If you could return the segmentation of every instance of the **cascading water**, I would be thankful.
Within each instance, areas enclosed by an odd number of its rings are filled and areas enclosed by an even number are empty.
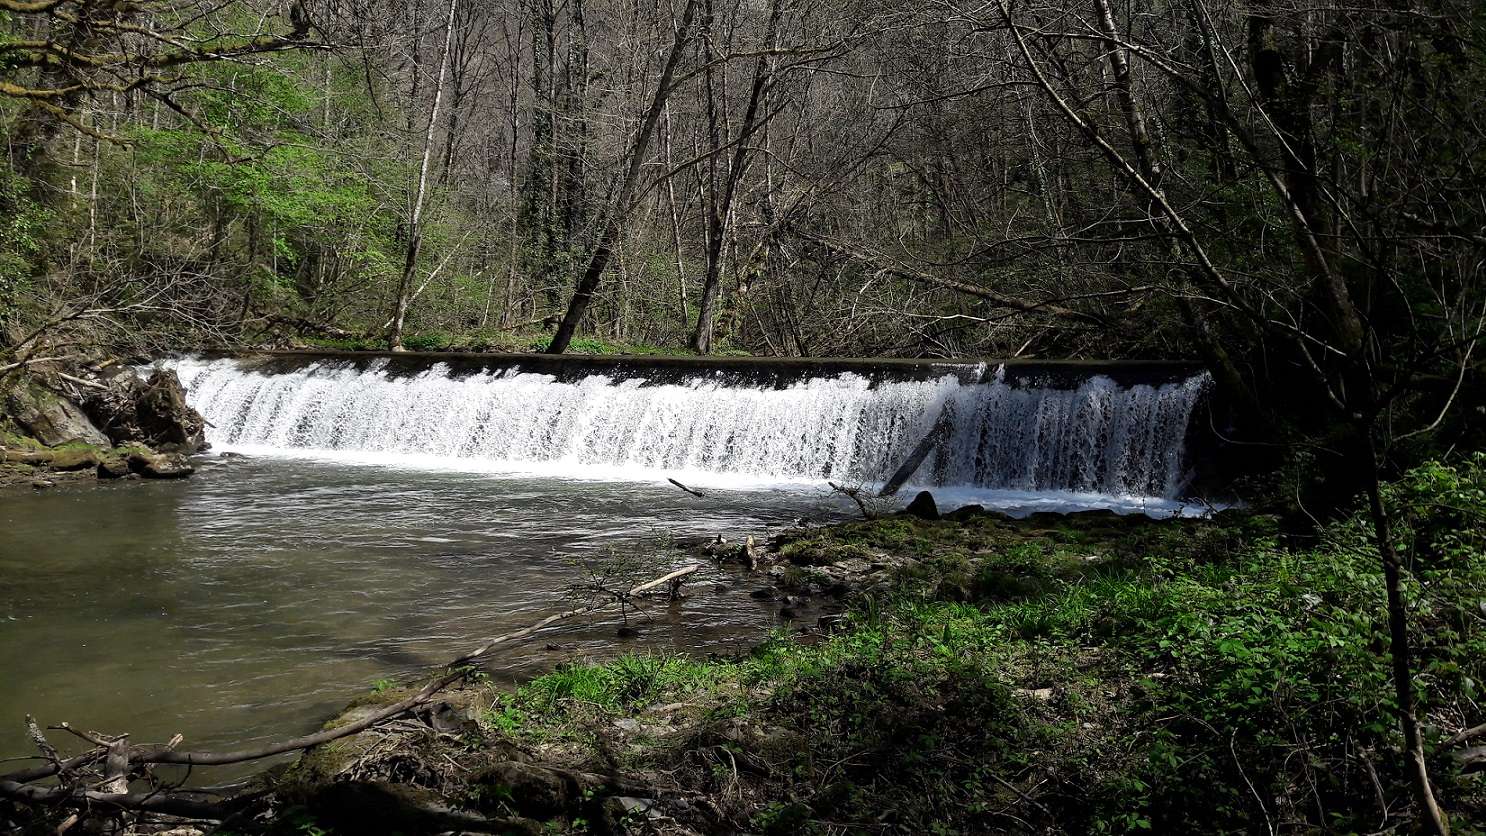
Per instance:
[[[700,377],[673,384],[595,375],[569,383],[544,374],[497,370],[456,377],[442,362],[414,375],[388,374],[385,359],[364,367],[344,361],[319,361],[285,373],[263,373],[232,359],[181,359],[168,363],[179,373],[192,405],[210,421],[209,440],[217,447],[388,459],[393,457],[456,460],[463,466],[575,476],[661,477],[688,474],[750,481],[867,484],[884,481],[942,418],[949,432],[912,481],[917,485],[988,490],[1083,493],[1127,497],[1177,498],[1189,481],[1183,454],[1188,423],[1207,380],[1205,374],[1165,385],[1121,386],[1107,376],[1093,376],[1074,389],[1027,388],[1007,383],[1000,372],[986,383],[966,383],[953,374],[931,380],[874,382],[855,374],[811,378],[783,387],[731,385]]]

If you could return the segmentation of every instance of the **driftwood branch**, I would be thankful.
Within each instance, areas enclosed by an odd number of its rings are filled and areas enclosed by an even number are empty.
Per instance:
[[[828,481],[827,484],[833,490],[850,498],[858,507],[864,518],[868,520],[873,519],[875,515],[868,507],[861,497],[861,489],[857,488],[839,485],[833,482]]]
[[[99,390],[107,391],[108,387],[95,381],[79,378],[59,371],[55,372],[56,376],[62,379],[78,385]]]
[[[667,481],[671,484],[685,492],[699,498],[705,498],[706,494],[702,492],[689,487],[673,478],[668,478]]]
[[[662,586],[674,592],[681,581],[700,567],[692,564],[609,597],[550,616],[524,628],[492,638],[449,662],[444,673],[431,680],[415,693],[360,720],[332,729],[248,750],[221,752],[175,752],[180,736],[163,745],[130,746],[125,735],[112,738],[78,730],[65,723],[57,727],[89,742],[95,748],[63,761],[32,720],[27,725],[47,763],[0,776],[0,796],[29,804],[99,805],[115,809],[169,814],[191,818],[219,820],[231,811],[232,801],[202,801],[189,791],[129,793],[130,770],[157,764],[220,766],[250,762],[318,746],[365,731],[431,701],[434,696],[470,675],[470,665],[500,646],[523,640],[559,623],[592,613]],[[102,785],[78,782],[47,786],[34,783],[103,762]]]
[[[1444,742],[1446,747],[1451,747],[1459,745],[1475,738],[1486,734],[1486,722],[1479,725],[1465,729],[1454,735]]]
[[[32,742],[47,760],[52,764],[60,767],[61,760],[59,752],[47,739],[32,716],[28,713],[25,718],[28,729],[28,734]]]

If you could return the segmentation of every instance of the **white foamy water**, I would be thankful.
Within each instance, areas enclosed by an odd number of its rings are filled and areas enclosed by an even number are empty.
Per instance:
[[[385,359],[360,368],[346,361],[317,361],[291,372],[265,373],[232,359],[180,359],[167,363],[179,373],[191,403],[209,420],[208,439],[219,448],[423,468],[452,468],[579,478],[651,480],[668,477],[736,487],[835,482],[866,486],[884,481],[943,417],[949,436],[910,482],[967,496],[1003,494],[1033,505],[1165,509],[1182,496],[1189,479],[1184,442],[1192,411],[1206,384],[1206,375],[1160,386],[1121,386],[1107,376],[1094,376],[1075,389],[1021,388],[1001,380],[968,385],[952,374],[929,381],[872,382],[854,373],[809,379],[784,387],[730,385],[699,377],[674,384],[593,375],[574,382],[509,369],[456,377],[444,363],[414,375],[388,374]]]

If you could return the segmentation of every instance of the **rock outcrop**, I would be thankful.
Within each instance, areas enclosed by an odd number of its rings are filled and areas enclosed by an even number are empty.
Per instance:
[[[98,446],[109,446],[110,440],[78,405],[56,393],[32,381],[26,381],[13,387],[6,395],[4,401],[5,411],[21,431],[48,447],[56,447],[64,444],[75,443]]]
[[[205,420],[187,404],[183,387],[174,371],[156,370],[144,379],[133,368],[116,366],[99,373],[96,379],[102,388],[90,389],[82,404],[87,413],[115,444],[139,443],[162,451],[189,454],[203,448]]]
[[[75,368],[33,367],[25,375],[0,384],[0,471],[0,480],[30,479],[37,470],[52,473],[92,471],[101,479],[133,478],[176,479],[191,475],[195,471],[187,456],[205,448],[203,418],[186,401],[182,385],[173,371],[157,370],[144,377],[131,366],[104,364]]]
[[[927,491],[920,491],[905,509],[904,513],[926,520],[938,520],[940,516],[937,505],[931,492]]]
[[[188,477],[194,473],[195,469],[184,454],[167,452],[157,453],[136,447],[128,451],[127,462],[129,470],[147,479],[178,479]]]

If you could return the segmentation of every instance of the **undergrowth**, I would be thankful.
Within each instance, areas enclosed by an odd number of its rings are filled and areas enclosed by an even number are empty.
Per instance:
[[[1011,522],[994,517],[928,522],[902,517],[830,528],[786,547],[805,563],[891,550],[916,557],[887,594],[856,600],[841,631],[813,645],[781,633],[741,660],[697,661],[668,656],[630,656],[608,664],[568,666],[493,700],[485,725],[527,744],[594,741],[590,730],[621,717],[646,722],[656,704],[682,704],[689,719],[629,741],[625,767],[670,769],[688,789],[732,799],[746,829],[775,833],[965,833],[1049,829],[1071,832],[1370,832],[1408,829],[1411,813],[1391,695],[1381,571],[1363,514],[1329,526],[1311,549],[1286,548],[1264,517],[1161,523],[1093,517]],[[1410,558],[1411,629],[1417,650],[1417,692],[1431,738],[1431,772],[1460,833],[1479,833],[1486,801],[1481,775],[1463,774],[1442,741],[1457,730],[1483,721],[1479,687],[1486,659],[1486,456],[1458,466],[1426,465],[1388,486],[1400,546]]]

